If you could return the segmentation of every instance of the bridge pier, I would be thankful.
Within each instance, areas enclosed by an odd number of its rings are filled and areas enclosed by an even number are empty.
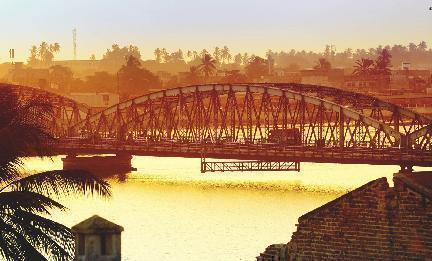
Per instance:
[[[412,173],[413,171],[413,165],[408,164],[407,164],[400,165],[401,169],[399,171],[399,173]]]
[[[106,156],[78,156],[75,154],[71,154],[62,159],[63,163],[63,170],[69,170],[76,169],[88,171],[100,175],[111,175],[116,174],[127,173],[137,169],[132,167],[131,161],[132,157],[130,154],[121,154]]]

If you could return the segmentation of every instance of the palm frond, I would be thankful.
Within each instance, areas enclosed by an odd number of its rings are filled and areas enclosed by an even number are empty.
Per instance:
[[[8,212],[17,210],[21,210],[34,212],[46,214],[50,214],[50,209],[56,209],[65,210],[66,208],[61,204],[56,201],[49,198],[43,195],[34,192],[28,191],[12,191],[8,192],[4,192],[0,193],[0,212]]]
[[[11,190],[18,191],[30,191],[49,196],[54,195],[61,196],[65,195],[78,194],[84,195],[89,194],[96,194],[105,197],[111,196],[110,186],[109,183],[100,178],[90,174],[89,172],[77,170],[54,170],[52,171],[48,171],[36,174],[14,181],[8,186]]]
[[[35,249],[17,229],[11,225],[6,222],[3,218],[0,218],[0,225],[1,229],[0,238],[0,253],[4,259],[13,261],[16,260],[47,260],[40,252]]]
[[[12,89],[3,88],[0,98],[0,182],[7,182],[16,178],[19,176],[22,163],[20,157],[27,156],[51,156],[51,151],[49,145],[53,140],[52,135],[47,131],[49,122],[53,115],[52,106],[42,100],[19,100],[17,96]]]
[[[3,215],[5,221],[20,232],[28,241],[32,245],[39,251],[54,260],[69,260],[73,258],[74,250],[74,236],[69,228],[53,221],[27,211],[17,210],[10,214]]]

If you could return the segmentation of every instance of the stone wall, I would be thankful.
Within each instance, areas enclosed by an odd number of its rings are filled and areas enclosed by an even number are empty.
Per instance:
[[[432,195],[425,187],[419,186],[400,175],[394,175],[394,187],[389,187],[386,178],[381,178],[370,182],[357,189],[338,198],[300,217],[298,221],[297,231],[293,233],[291,241],[287,244],[285,258],[280,260],[411,260],[423,260],[432,257],[432,205],[430,201]],[[256,258],[260,260],[275,260],[268,257],[268,253],[264,252],[261,257],[265,256],[269,259]]]

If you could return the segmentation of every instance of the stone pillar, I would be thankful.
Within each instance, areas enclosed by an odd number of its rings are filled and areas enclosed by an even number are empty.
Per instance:
[[[99,174],[105,174],[103,173],[112,174],[127,173],[136,169],[132,167],[131,160],[132,156],[128,154],[119,154],[121,155],[109,156],[92,156],[78,157],[75,155],[69,155],[62,159],[63,163],[63,170],[85,170],[94,173]]]

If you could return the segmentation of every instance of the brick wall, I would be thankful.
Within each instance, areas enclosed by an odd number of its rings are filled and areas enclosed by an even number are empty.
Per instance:
[[[423,260],[432,256],[432,210],[431,195],[421,188],[395,176],[394,181],[394,188],[390,187],[384,177],[370,182],[357,189],[338,198],[300,217],[298,221],[297,231],[293,233],[291,241],[286,246],[285,260],[415,260]]]

